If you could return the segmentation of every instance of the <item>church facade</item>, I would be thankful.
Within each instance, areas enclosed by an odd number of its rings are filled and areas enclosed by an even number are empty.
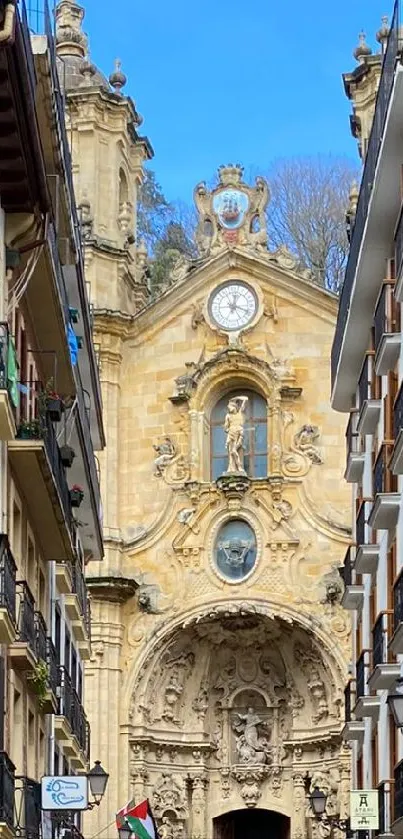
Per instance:
[[[228,837],[274,829],[279,836],[301,839],[318,829],[310,816],[308,794],[317,786],[328,794],[328,814],[348,815],[349,752],[341,740],[344,712],[344,689],[350,656],[350,620],[341,606],[342,585],[338,570],[349,544],[349,496],[343,481],[345,448],[343,421],[329,407],[329,357],[337,312],[337,299],[314,283],[285,248],[269,251],[264,215],[270,196],[265,180],[245,184],[241,166],[221,166],[213,191],[202,182],[196,188],[198,259],[178,260],[157,299],[151,299],[147,282],[147,254],[134,237],[136,192],[151,146],[138,132],[141,120],[132,101],[121,92],[126,78],[118,67],[108,82],[87,59],[81,7],[63,0],[57,11],[59,57],[63,63],[77,202],[81,206],[87,277],[91,284],[101,368],[107,448],[100,456],[106,558],[88,569],[92,611],[92,655],[86,674],[86,705],[91,724],[92,750],[111,774],[104,802],[87,817],[88,835],[110,836],[115,813],[131,799],[149,798],[163,839]]]

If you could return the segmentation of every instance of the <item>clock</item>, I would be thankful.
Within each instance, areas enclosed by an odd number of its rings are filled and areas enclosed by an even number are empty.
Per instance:
[[[227,331],[235,331],[244,328],[252,321],[256,314],[258,306],[258,300],[255,292],[248,284],[235,280],[231,280],[218,287],[212,294],[210,298],[208,307],[210,315],[213,320],[218,326]]]

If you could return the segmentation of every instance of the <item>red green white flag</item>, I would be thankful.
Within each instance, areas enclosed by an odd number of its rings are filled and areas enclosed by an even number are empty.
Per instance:
[[[116,814],[116,823],[118,828],[126,824],[130,828],[133,835],[133,839],[158,839],[158,835],[155,823],[148,800],[146,800],[134,807],[134,801],[132,801]]]

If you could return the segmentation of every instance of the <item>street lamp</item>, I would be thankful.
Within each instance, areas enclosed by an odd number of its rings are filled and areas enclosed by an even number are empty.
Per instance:
[[[119,839],[128,839],[132,836],[132,832],[130,827],[126,819],[125,819],[124,823],[118,828]]]
[[[396,727],[403,728],[403,678],[399,678],[396,683],[394,692],[389,694],[387,698],[387,703],[392,712],[394,719]]]
[[[312,793],[308,796],[315,819],[330,827],[334,827],[346,833],[348,832],[349,826],[349,820],[343,819],[336,817],[329,817],[326,812],[327,795],[317,787],[315,787]]]
[[[88,804],[88,809],[93,809],[94,806],[99,806],[105,792],[109,777],[109,774],[102,768],[100,761],[97,760],[91,770],[87,774],[90,792],[94,799],[94,801]],[[127,839],[127,837],[123,837],[123,839]]]

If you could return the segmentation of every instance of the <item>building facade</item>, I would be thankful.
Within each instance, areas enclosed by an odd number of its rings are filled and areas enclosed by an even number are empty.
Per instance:
[[[338,300],[312,282],[285,248],[269,252],[263,219],[270,192],[261,177],[253,187],[244,183],[240,166],[222,166],[212,193],[201,183],[196,189],[198,259],[178,260],[158,298],[150,298],[146,249],[135,238],[136,194],[151,147],[138,131],[141,121],[133,101],[122,92],[126,81],[119,65],[108,79],[90,62],[81,6],[63,0],[56,9],[58,66],[64,86],[76,192],[85,243],[85,265],[95,304],[95,328],[100,360],[107,447],[100,457],[104,523],[105,559],[86,568],[92,608],[92,657],[86,669],[86,696],[93,749],[111,775],[105,799],[86,821],[88,836],[113,836],[115,813],[130,800],[149,797],[163,837],[221,837],[275,829],[281,836],[306,837],[310,829],[307,795],[317,785],[329,794],[329,812],[348,815],[349,752],[342,747],[343,693],[350,656],[350,619],[341,607],[342,585],[337,569],[350,542],[348,492],[342,481],[343,421],[329,408],[328,363]]]
[[[84,708],[84,667],[90,656],[90,613],[84,566],[91,560],[98,563],[104,556],[98,471],[94,450],[104,446],[100,384],[92,335],[92,320],[84,277],[83,258],[51,22],[49,15],[42,16],[42,36],[32,36],[31,9],[24,4],[0,4],[0,285],[0,497],[1,519],[0,558],[0,834],[8,839],[14,836],[50,839],[64,827],[41,813],[40,779],[43,775],[86,773],[89,768],[90,728]],[[79,817],[70,819],[70,835],[81,836]]]
[[[345,593],[343,603],[353,616],[353,656],[350,680],[346,689],[346,720],[343,737],[353,746],[352,784],[354,788],[379,789],[379,834],[401,833],[403,821],[403,747],[401,734],[396,726],[388,698],[396,693],[401,673],[403,601],[402,519],[400,509],[402,482],[401,440],[402,434],[402,343],[401,338],[402,266],[401,111],[403,94],[401,56],[401,3],[396,1],[390,26],[384,21],[378,37],[383,49],[376,59],[363,41],[358,49],[358,68],[348,76],[348,92],[363,132],[361,137],[364,165],[360,189],[351,218],[351,245],[332,352],[332,405],[338,411],[348,413],[346,478],[353,486],[354,520],[353,545],[347,552],[344,564]]]

